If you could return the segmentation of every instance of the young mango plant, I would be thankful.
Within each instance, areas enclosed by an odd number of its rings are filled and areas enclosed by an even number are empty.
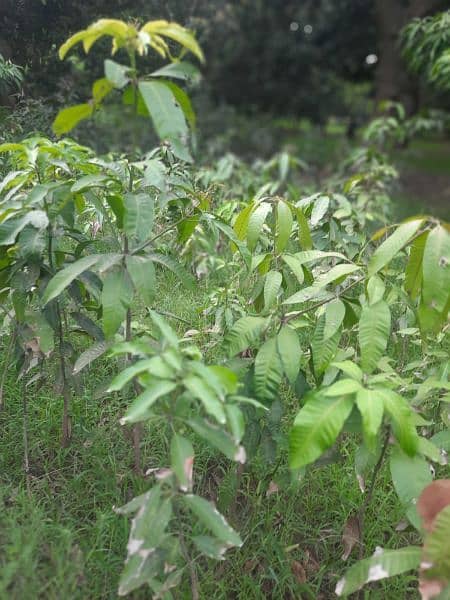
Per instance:
[[[234,372],[222,366],[206,365],[198,348],[187,338],[180,339],[169,325],[158,313],[150,311],[151,318],[158,333],[151,338],[141,337],[135,341],[122,343],[112,348],[111,355],[124,354],[133,356],[134,362],[115,377],[109,387],[109,392],[119,391],[134,381],[139,392],[120,421],[124,424],[143,423],[163,427],[167,441],[164,462],[168,467],[151,471],[156,481],[151,489],[117,511],[122,514],[135,514],[131,527],[126,564],[120,580],[119,595],[125,595],[146,583],[158,598],[178,584],[188,567],[195,586],[195,561],[202,555],[221,561],[227,549],[243,545],[240,537],[229,525],[212,503],[193,492],[195,485],[194,466],[195,454],[191,439],[193,433],[229,459],[244,464],[247,457],[241,444],[245,427],[244,416],[239,405],[243,403],[252,405],[259,411],[264,411],[264,407],[254,400],[240,395],[238,379]]]
[[[201,61],[205,60],[202,51],[192,33],[177,23],[160,20],[146,22],[139,30],[135,25],[114,19],[100,19],[85,29],[74,34],[60,47],[59,54],[61,61],[76,44],[81,43],[87,54],[96,41],[107,35],[112,38],[112,56],[122,50],[128,58],[128,64],[119,63],[111,59],[106,59],[104,63],[104,77],[94,82],[92,89],[92,99],[88,102],[60,110],[52,126],[57,135],[68,133],[82,120],[91,117],[94,112],[101,107],[106,97],[115,90],[121,92],[122,104],[134,107],[138,114],[151,117],[156,132],[161,140],[169,142],[174,153],[183,160],[192,161],[188,146],[189,127],[195,128],[195,116],[188,94],[172,80],[188,81],[198,76],[198,72],[195,66],[181,59],[189,51]],[[150,49],[154,51],[162,58],[171,60],[168,64],[149,74],[139,75],[137,65],[137,58],[146,55]],[[175,58],[171,52],[170,41],[181,46],[181,54]]]

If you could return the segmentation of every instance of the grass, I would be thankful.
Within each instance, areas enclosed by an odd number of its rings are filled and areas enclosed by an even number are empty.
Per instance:
[[[94,600],[117,598],[117,585],[124,558],[130,521],[114,513],[113,506],[120,506],[148,487],[148,480],[134,475],[132,446],[117,421],[124,411],[123,402],[115,397],[94,397],[98,383],[111,377],[106,364],[99,362],[83,380],[82,394],[75,397],[73,408],[74,425],[72,445],[64,450],[59,444],[62,402],[49,385],[39,391],[28,390],[30,457],[30,488],[28,493],[23,471],[21,390],[12,372],[6,384],[4,409],[0,414],[1,437],[0,446],[0,598],[11,600],[55,599]],[[238,599],[291,598],[308,600],[332,598],[335,584],[348,566],[342,560],[341,534],[346,521],[362,502],[353,466],[354,441],[348,436],[337,462],[309,470],[298,482],[290,483],[282,446],[280,470],[273,477],[280,486],[279,491],[268,495],[267,460],[261,455],[243,472],[237,500],[233,500],[236,469],[197,442],[197,489],[206,496],[217,501],[233,525],[243,534],[243,549],[230,551],[228,561],[221,563],[203,559],[196,564],[201,598]],[[399,547],[414,540],[414,534],[398,532],[394,529],[403,516],[385,468],[382,472],[366,520],[364,556],[370,554],[376,546]],[[161,279],[159,307],[168,312],[173,311],[200,330],[206,326],[201,312],[206,292],[204,285],[192,293],[179,289],[170,275]],[[375,585],[363,597],[373,599],[418,598],[416,578],[406,576]],[[163,429],[146,431],[142,443],[144,468],[160,466],[165,434]],[[285,426],[291,422],[296,400],[283,393],[281,400],[286,405]],[[176,593],[176,598],[189,600],[192,596],[187,575],[184,584]],[[148,592],[143,589],[130,596],[135,599],[148,598]],[[178,322],[180,332],[188,326]],[[350,559],[349,564],[357,557],[357,549]]]

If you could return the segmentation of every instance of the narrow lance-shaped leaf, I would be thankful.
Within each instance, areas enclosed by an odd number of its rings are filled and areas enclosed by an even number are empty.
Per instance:
[[[267,216],[271,210],[271,205],[266,202],[261,202],[250,215],[249,217],[247,229],[247,242],[249,250],[254,250],[255,247],[261,233],[262,228]]]
[[[439,225],[430,232],[426,241],[423,257],[423,302],[427,307],[442,313],[449,302],[450,294],[450,233],[441,225]]]
[[[155,380],[155,381],[136,397],[121,420],[121,424],[127,424],[136,423],[145,419],[148,418],[150,409],[158,399],[172,392],[176,387],[176,383],[169,380]]]
[[[155,269],[152,261],[145,257],[128,255],[126,258],[126,263],[127,269],[135,289],[141,296],[147,306],[151,306],[156,292],[156,278]]]
[[[277,205],[276,214],[276,232],[275,247],[277,252],[280,253],[284,251],[289,240],[291,234],[293,222],[293,218],[291,210],[287,203],[280,200]]]
[[[299,338],[295,330],[286,325],[281,328],[281,329],[277,336],[277,349],[280,357],[283,370],[291,385],[294,385],[300,369],[301,349]]]
[[[49,282],[44,293],[42,300],[44,306],[50,301],[61,294],[70,284],[75,279],[82,273],[93,266],[102,259],[102,255],[90,255],[75,262],[58,272]]]
[[[357,391],[356,398],[356,403],[362,419],[364,435],[369,448],[374,448],[376,437],[382,423],[384,410],[384,406],[383,397],[378,394],[376,390],[362,388]]]
[[[272,270],[267,273],[264,285],[264,306],[265,310],[269,309],[275,304],[282,282],[282,274],[277,271]]]
[[[373,372],[386,349],[391,327],[391,318],[389,306],[385,301],[381,300],[375,304],[363,307],[359,323],[359,328],[358,337],[361,353],[361,365],[364,372],[369,374]]]
[[[318,459],[335,441],[353,407],[353,399],[348,396],[329,398],[323,396],[319,393],[310,393],[306,403],[297,416],[289,436],[290,449],[289,456],[290,467],[296,469],[306,465]]]
[[[411,220],[400,225],[393,234],[382,243],[373,254],[369,262],[368,269],[368,276],[371,277],[389,263],[407,243],[418,230],[423,223],[423,219]]]
[[[281,360],[278,351],[276,338],[271,338],[264,343],[259,350],[255,359],[254,374],[255,390],[258,398],[262,400],[273,400],[279,393],[279,388],[282,378],[283,370]]]
[[[133,288],[128,273],[124,270],[108,272],[104,281],[101,297],[102,311],[102,322],[106,339],[114,335],[125,318],[126,312],[130,305],[133,297]]]
[[[135,238],[142,243],[149,238],[153,227],[154,213],[154,202],[149,194],[141,193],[138,194],[128,193],[124,196],[124,232],[130,237]]]
[[[187,507],[192,511],[202,524],[218,538],[231,546],[236,546],[241,547],[242,541],[240,537],[233,528],[229,525],[225,519],[218,511],[214,505],[205,499],[195,495],[185,495],[183,499]]]

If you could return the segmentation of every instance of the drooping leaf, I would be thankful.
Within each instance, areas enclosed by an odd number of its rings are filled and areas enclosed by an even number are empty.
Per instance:
[[[48,219],[46,213],[41,210],[31,210],[24,215],[17,217],[13,217],[4,221],[0,225],[0,246],[4,246],[14,244],[15,241],[20,232],[27,226],[31,226],[36,229],[43,230],[48,224]]]
[[[135,398],[130,406],[121,420],[121,424],[129,424],[138,422],[144,420],[148,417],[150,409],[158,399],[170,393],[175,389],[177,384],[174,381],[155,379],[144,391]]]
[[[139,84],[139,90],[152,119],[156,132],[161,139],[180,140],[187,137],[188,129],[185,117],[182,109],[179,105],[170,87],[160,81],[141,81]]]
[[[150,236],[153,227],[154,213],[154,203],[153,199],[149,194],[141,193],[137,194],[131,193],[127,193],[124,197],[124,231],[129,237],[134,238],[141,242],[147,240]]]
[[[406,291],[410,294],[412,298],[416,298],[420,290],[422,282],[423,271],[422,267],[423,263],[423,255],[426,242],[429,232],[427,231],[416,238],[412,245],[411,244],[410,254],[405,274],[405,281],[404,286]]]
[[[327,273],[326,273],[318,277],[311,286],[301,290],[288,298],[284,302],[284,304],[294,304],[306,302],[313,299],[322,292],[325,287],[331,283],[338,281],[361,269],[362,268],[354,264],[341,264],[331,268]]]
[[[310,393],[305,404],[296,417],[289,436],[290,449],[289,454],[289,461],[291,469],[297,469],[318,459],[334,443],[353,407],[353,401],[351,397],[347,396],[328,398],[323,396],[319,393]]]
[[[244,449],[221,427],[220,428],[199,417],[189,419],[187,423],[193,430],[196,433],[214,447],[224,454],[228,459],[242,463],[245,463],[246,458]]]
[[[384,406],[383,397],[378,394],[377,391],[361,387],[357,392],[356,397],[356,403],[362,419],[364,434],[368,447],[371,448],[375,445],[375,439],[382,423],[384,411]]]
[[[94,109],[94,105],[87,103],[84,103],[62,109],[59,112],[53,123],[52,128],[56,136],[60,136],[69,132],[81,121],[92,116]]]
[[[391,328],[391,316],[389,306],[385,301],[381,300],[374,305],[367,305],[363,307],[359,323],[358,338],[361,354],[361,367],[365,373],[372,373],[386,350]]]
[[[98,358],[107,352],[111,345],[107,342],[103,340],[95,343],[81,354],[76,361],[73,370],[73,375],[80,373],[84,368],[88,366]]]
[[[130,68],[124,65],[118,63],[110,59],[106,59],[104,62],[104,68],[105,76],[110,83],[117,89],[122,89],[129,82],[130,78],[129,76]]]
[[[255,247],[260,236],[263,225],[268,215],[271,211],[271,205],[266,202],[261,202],[251,213],[249,217],[247,229],[247,244],[249,249],[253,251]]]
[[[169,37],[191,52],[202,62],[204,61],[203,53],[193,34],[187,29],[174,22],[170,22],[163,20],[157,20],[153,21],[150,21],[142,26],[141,31],[148,33],[151,36],[156,34],[162,36]]]
[[[319,376],[324,373],[334,358],[337,350],[341,335],[341,330],[338,330],[332,337],[325,339],[324,333],[325,327],[325,315],[321,315],[317,322],[315,330],[312,336],[311,343],[312,357],[315,376]]]
[[[187,492],[192,490],[193,476],[194,450],[190,441],[186,438],[178,434],[174,434],[171,440],[170,452],[171,454],[171,467],[177,478],[180,491]]]
[[[282,274],[277,271],[272,270],[267,273],[264,284],[264,306],[265,310],[269,310],[275,303],[282,283]]]
[[[326,340],[334,336],[341,326],[344,320],[345,314],[346,309],[344,303],[338,298],[326,304],[325,312],[324,339]]]
[[[224,424],[226,423],[226,418],[224,406],[212,387],[203,378],[193,375],[189,375],[183,379],[183,384],[189,392],[203,404],[205,411],[216,419],[219,423]]]
[[[391,418],[394,434],[402,450],[409,456],[414,456],[418,448],[419,442],[419,437],[415,428],[413,419],[414,413],[406,400],[400,395],[394,391],[386,388],[377,388],[377,392],[383,399],[385,410]]]
[[[305,250],[309,250],[313,247],[313,243],[310,231],[307,220],[301,208],[297,207],[296,210],[296,217],[298,225],[299,231],[299,239],[301,247]]]
[[[178,277],[185,287],[192,290],[195,286],[195,281],[192,275],[186,271],[180,263],[171,257],[166,255],[149,252],[146,256],[153,262],[161,265],[167,268],[171,271]]]

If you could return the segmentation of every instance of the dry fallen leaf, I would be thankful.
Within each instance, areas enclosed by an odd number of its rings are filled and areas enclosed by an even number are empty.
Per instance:
[[[306,582],[307,578],[305,569],[301,562],[292,559],[291,564],[291,570],[297,583],[302,584]]]
[[[346,561],[349,557],[355,545],[360,543],[360,523],[358,515],[351,515],[348,519],[345,525],[342,536],[342,541],[344,549],[344,552],[342,556],[342,560]]]
[[[266,498],[267,497],[279,491],[279,488],[277,484],[273,481],[272,480],[269,484],[266,494]]]

